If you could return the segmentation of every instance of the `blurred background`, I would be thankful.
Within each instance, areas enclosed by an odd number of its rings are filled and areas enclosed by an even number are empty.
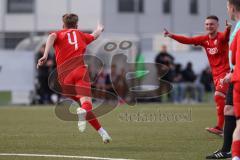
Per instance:
[[[47,35],[51,32],[62,28],[62,23],[61,19],[63,14],[72,12],[78,14],[79,18],[79,28],[81,31],[91,33],[95,28],[98,22],[104,23],[105,28],[105,32],[100,38],[89,46],[86,54],[95,55],[103,60],[105,65],[104,70],[100,73],[95,73],[94,65],[90,63],[89,68],[93,82],[93,87],[114,92],[110,81],[109,74],[114,72],[114,77],[112,80],[120,90],[122,99],[121,104],[128,98],[126,95],[126,88],[128,84],[125,77],[125,73],[129,71],[148,69],[143,66],[139,69],[137,65],[131,68],[127,68],[121,65],[121,61],[115,64],[111,64],[111,59],[115,54],[122,53],[128,56],[128,62],[141,62],[162,63],[169,67],[169,72],[163,79],[173,84],[173,89],[170,93],[159,98],[144,100],[141,102],[153,102],[183,104],[212,102],[212,93],[214,89],[212,83],[211,71],[208,65],[208,61],[204,52],[201,48],[193,46],[182,45],[162,36],[163,28],[167,28],[169,31],[190,36],[204,33],[204,23],[205,17],[211,14],[217,15],[220,20],[220,31],[224,30],[225,20],[227,16],[225,7],[226,5],[226,0],[0,0],[0,104],[52,104],[61,99],[61,96],[56,94],[49,89],[48,84],[48,76],[55,67],[54,52],[53,50],[46,65],[40,69],[36,70],[36,63],[38,58],[40,58],[44,51],[44,45]],[[119,46],[122,41],[129,41],[134,44],[126,50],[117,47],[116,50],[109,52],[104,50],[104,46],[110,42]],[[136,82],[131,82],[137,85],[145,84],[158,85],[160,81],[156,80],[159,68],[156,67],[155,77],[142,77]],[[104,94],[102,97],[107,99]]]

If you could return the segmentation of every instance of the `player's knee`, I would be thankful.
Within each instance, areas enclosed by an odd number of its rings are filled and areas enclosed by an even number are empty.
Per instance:
[[[221,112],[218,114],[224,114],[225,99],[226,99],[224,94],[220,92],[215,92],[215,94],[214,99],[217,106],[217,107],[221,108],[217,111]]]
[[[234,113],[233,106],[229,105],[226,105],[224,109],[224,115],[227,116],[234,116]]]
[[[217,91],[215,93],[215,99],[218,98],[225,98],[226,97],[224,93]]]

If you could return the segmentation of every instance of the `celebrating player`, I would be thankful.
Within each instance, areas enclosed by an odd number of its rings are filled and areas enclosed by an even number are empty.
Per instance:
[[[71,98],[80,104],[82,107],[77,109],[77,113],[79,117],[78,126],[80,131],[84,132],[86,125],[86,117],[87,113],[91,112],[92,108],[91,93],[91,86],[88,73],[88,69],[84,64],[83,54],[84,55],[87,45],[93,41],[98,38],[103,31],[103,26],[99,24],[96,30],[91,34],[84,33],[77,29],[78,27],[78,16],[75,14],[65,14],[62,19],[63,21],[63,29],[50,34],[47,40],[46,45],[45,51],[43,57],[39,59],[37,66],[38,67],[42,66],[47,60],[49,52],[51,47],[54,46],[57,64],[58,78],[60,82],[63,91],[63,95],[70,97],[67,92],[68,88],[66,86],[71,85],[75,87],[80,87],[84,88],[84,93],[82,94],[77,93],[73,96],[71,95]],[[109,143],[111,139],[107,132],[102,128],[99,122],[96,118],[87,121],[96,129],[102,138],[104,143]],[[74,57],[78,59],[82,65],[77,66],[72,63],[68,66],[64,65],[73,59]]]
[[[230,51],[232,55],[231,61],[234,66],[234,67],[233,71],[226,76],[223,80],[223,84],[224,83],[232,82],[234,86],[233,92],[233,96],[234,112],[236,119],[237,119],[236,126],[233,136],[232,150],[232,154],[233,160],[240,160],[240,29],[238,29],[240,24],[240,0],[228,0],[227,4],[228,12],[229,15],[232,20],[237,21],[237,25],[235,31],[236,32],[230,47]]]
[[[226,30],[223,32],[218,32],[219,24],[219,20],[217,16],[211,15],[213,16],[208,16],[205,21],[205,29],[207,33],[206,35],[202,35],[193,37],[187,37],[170,33],[169,31],[165,29],[164,35],[177,41],[184,44],[189,44],[198,45],[204,47],[212,70],[212,74],[214,79],[215,90],[215,95],[214,97],[216,105],[217,111],[217,123],[216,127],[210,128],[206,128],[206,130],[213,134],[222,135],[223,131],[224,119],[224,110],[226,95],[226,93],[228,89],[228,84],[221,85],[220,83],[220,79],[224,78],[227,73],[228,73],[230,69],[228,59],[228,50],[229,46],[228,45],[229,37],[231,29],[231,27],[226,21]]]
[[[209,159],[223,159],[230,158],[232,157],[231,152],[231,148],[233,137],[233,133],[236,127],[236,118],[234,114],[233,103],[233,85],[231,82],[230,85],[229,90],[227,96],[227,102],[224,111],[225,118],[224,135],[224,140],[223,144],[222,149],[217,151],[210,155],[205,158]],[[232,63],[232,47],[236,44],[233,44],[233,40],[235,39],[237,33],[240,29],[240,21],[238,21],[233,32],[232,33],[230,37],[230,43],[229,58],[230,62],[231,72],[233,72],[234,66]],[[235,5],[239,7],[238,10],[239,10],[240,6],[240,0],[236,1],[229,1],[227,7],[228,5],[228,13],[231,19],[234,20],[235,18],[234,12],[238,11],[236,10],[238,9],[234,7],[232,6]],[[228,79],[230,75],[226,75],[226,80]],[[222,83],[224,83],[225,79],[224,80],[223,78]],[[236,139],[237,139],[237,137],[233,138]]]

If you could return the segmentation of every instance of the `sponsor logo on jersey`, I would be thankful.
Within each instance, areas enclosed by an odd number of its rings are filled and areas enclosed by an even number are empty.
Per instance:
[[[207,48],[207,50],[210,55],[214,55],[218,53],[218,48],[216,47],[212,48]]]

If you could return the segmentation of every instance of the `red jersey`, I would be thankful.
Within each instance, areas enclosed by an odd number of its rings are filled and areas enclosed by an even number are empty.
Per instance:
[[[240,31],[239,29],[235,36],[231,44],[230,49],[232,52],[232,64],[234,65],[234,69],[231,81],[234,82],[240,82]]]
[[[55,32],[54,32],[57,36],[57,37],[54,44],[55,53],[57,66],[61,66],[60,65],[74,57],[83,55],[85,53],[87,45],[94,41],[94,36],[90,35],[91,34],[84,33],[80,31],[77,29],[66,29]],[[84,61],[82,57],[82,64],[84,64]]]
[[[189,44],[198,45],[204,47],[205,50],[208,57],[209,63],[211,67],[212,71],[213,77],[216,78],[222,74],[228,72],[229,72],[230,68],[229,64],[228,51],[229,47],[228,43],[230,34],[230,28],[228,28],[224,31],[226,32],[218,32],[216,37],[213,39],[210,38],[209,35],[205,35],[192,37],[188,37],[177,35],[173,35],[172,38],[181,43],[185,44]]]

